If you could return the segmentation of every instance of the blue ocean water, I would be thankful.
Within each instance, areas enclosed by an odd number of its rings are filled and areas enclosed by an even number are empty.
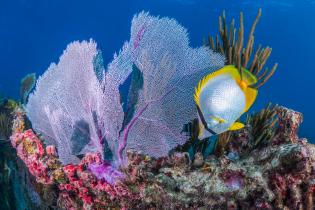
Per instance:
[[[51,62],[57,62],[67,44],[75,40],[84,40],[92,38],[96,41],[103,53],[104,63],[108,63],[112,58],[113,54],[119,50],[125,40],[129,39],[131,19],[133,15],[143,10],[149,12],[153,15],[166,16],[174,18],[188,29],[192,46],[198,46],[202,44],[202,40],[209,34],[217,34],[218,16],[224,9],[229,17],[238,17],[240,10],[244,12],[245,27],[250,27],[260,7],[264,12],[256,30],[255,39],[256,43],[270,46],[274,49],[268,63],[269,67],[278,61],[279,67],[276,73],[260,91],[257,101],[250,112],[261,109],[269,102],[286,106],[304,113],[304,122],[300,131],[300,136],[305,137],[314,142],[315,138],[313,127],[315,116],[314,108],[315,104],[314,72],[315,48],[315,0],[271,0],[267,1],[253,0],[212,0],[152,0],[148,1],[142,0],[125,1],[119,0],[114,1],[94,0],[90,1],[76,0],[63,1],[59,0],[52,1],[46,0],[1,0],[0,12],[0,92],[7,96],[19,98],[19,80],[28,73],[35,72],[39,76],[46,70]]]

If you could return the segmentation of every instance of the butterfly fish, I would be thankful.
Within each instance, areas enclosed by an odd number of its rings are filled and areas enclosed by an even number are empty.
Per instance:
[[[194,99],[197,107],[199,123],[199,139],[203,139],[215,135],[222,133],[229,130],[237,130],[243,128],[244,124],[235,121],[251,107],[255,100],[258,92],[257,89],[251,87],[257,82],[257,79],[251,72],[244,68],[241,69],[241,73],[234,65],[228,65],[206,76],[199,81],[198,85],[195,89]]]

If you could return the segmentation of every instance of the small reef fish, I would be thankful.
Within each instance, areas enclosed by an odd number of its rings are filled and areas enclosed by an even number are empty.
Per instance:
[[[206,76],[199,81],[198,85],[195,89],[194,99],[198,110],[199,126],[199,139],[203,139],[215,135],[222,133],[228,130],[237,130],[243,128],[244,124],[235,121],[244,113],[248,110],[255,101],[258,91],[250,86],[257,82],[257,79],[251,72],[244,68],[241,69],[241,73],[234,65],[228,65]]]

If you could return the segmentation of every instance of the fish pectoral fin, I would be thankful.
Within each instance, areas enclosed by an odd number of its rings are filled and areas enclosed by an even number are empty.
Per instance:
[[[251,72],[248,70],[244,68],[241,69],[242,73],[242,79],[248,86],[253,85],[257,83],[257,79],[255,75]]]
[[[237,122],[233,123],[230,127],[229,130],[233,131],[234,130],[238,130],[243,128],[244,126],[244,124],[239,122]]]
[[[218,122],[219,123],[223,123],[227,121],[222,118],[213,116],[210,116],[210,118]]]
[[[210,137],[211,135],[205,128],[203,124],[200,123],[199,125],[199,129],[198,136],[199,140],[200,140]]]
[[[249,88],[247,88],[244,90],[246,102],[245,104],[244,113],[250,108],[256,99],[258,92],[259,91],[253,88],[247,87]]]

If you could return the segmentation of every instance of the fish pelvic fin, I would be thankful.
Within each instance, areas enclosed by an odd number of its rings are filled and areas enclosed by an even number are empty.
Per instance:
[[[235,122],[230,126],[229,130],[232,131],[242,129],[244,126],[244,124],[239,122]]]
[[[218,122],[219,123],[223,123],[227,121],[219,117],[211,116],[209,117],[211,118]]]
[[[207,83],[212,79],[213,79],[218,76],[224,74],[228,74],[232,76],[236,81],[240,81],[240,75],[237,69],[234,65],[227,65],[220,69],[205,76],[200,80],[197,86],[198,87],[195,87],[194,99],[196,104],[199,106],[199,100],[202,90]]]
[[[202,123],[199,121],[199,126],[198,139],[199,139],[201,140],[209,137],[213,135],[207,131]]]
[[[203,127],[203,130],[199,133],[198,138],[200,140],[207,138],[213,135],[214,134],[212,134],[205,129]]]

